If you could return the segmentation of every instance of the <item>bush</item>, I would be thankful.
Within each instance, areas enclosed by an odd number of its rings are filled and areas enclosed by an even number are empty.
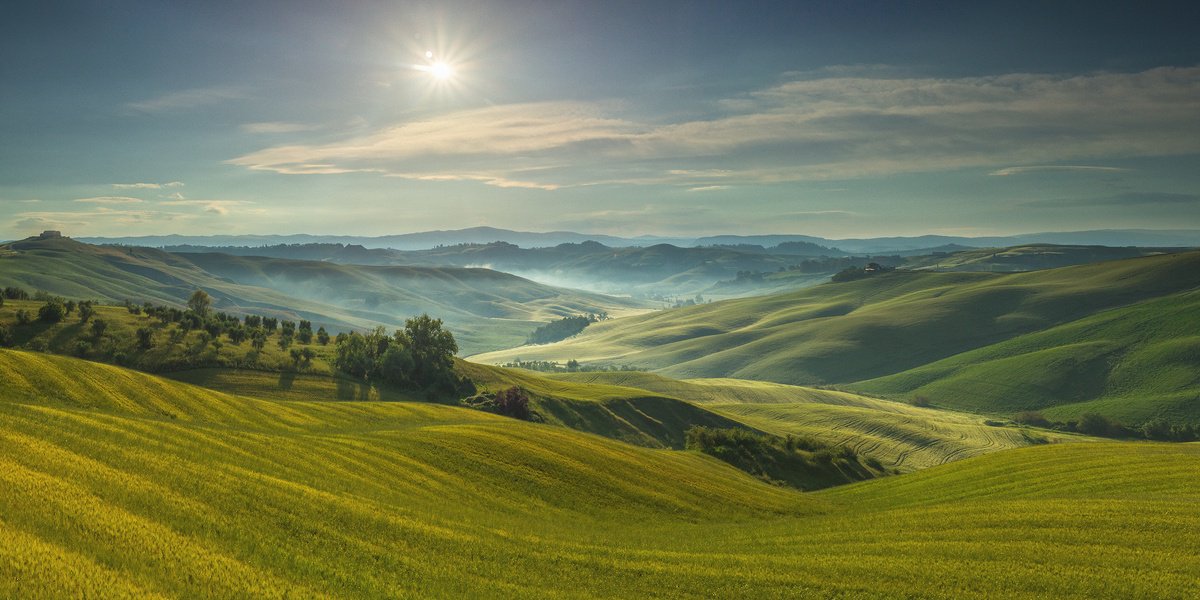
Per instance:
[[[1081,418],[1077,426],[1078,431],[1090,435],[1110,437],[1121,435],[1123,432],[1123,427],[1118,423],[1103,415],[1096,413],[1085,413]]]
[[[503,390],[497,393],[494,401],[497,413],[503,415],[523,420],[529,420],[530,416],[528,395],[522,388],[514,386]]]
[[[1052,423],[1041,414],[1043,413],[1036,411],[1025,411],[1017,413],[1013,417],[1013,421],[1019,424],[1045,428],[1051,427]]]
[[[30,314],[27,310],[23,309],[18,309],[15,314],[16,320],[18,325],[27,325],[32,322],[32,318]]]
[[[7,347],[12,345],[13,341],[9,327],[3,323],[0,323],[0,347]]]

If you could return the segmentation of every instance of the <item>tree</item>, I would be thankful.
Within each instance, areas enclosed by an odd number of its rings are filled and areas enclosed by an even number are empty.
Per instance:
[[[208,293],[201,289],[196,289],[190,297],[187,303],[189,309],[202,317],[207,315],[212,305],[212,299]]]
[[[65,307],[61,299],[55,298],[51,298],[39,309],[38,314],[39,320],[49,323],[56,323],[61,321],[66,315]]]
[[[330,336],[323,326],[318,328],[316,336],[318,343],[324,346],[328,344],[330,340]]]
[[[107,329],[108,325],[106,321],[99,319],[92,320],[91,330],[93,335],[97,340],[103,336]]]
[[[414,363],[413,381],[419,385],[428,385],[433,384],[451,374],[453,365],[453,357],[458,351],[458,346],[451,332],[443,328],[442,319],[435,319],[426,314],[406,320],[403,336],[397,331],[397,340],[404,342],[411,351]]]
[[[251,337],[251,345],[255,350],[260,351],[265,347],[267,336],[265,332],[261,329],[255,329]]]
[[[300,343],[305,344],[311,344],[313,337],[312,322],[310,321],[301,320],[297,332],[297,338]]]
[[[83,301],[79,303],[78,308],[79,318],[81,323],[87,323],[95,314],[95,310],[92,301]]]
[[[144,327],[138,329],[136,333],[138,342],[138,347],[143,350],[147,350],[153,347],[153,331],[149,328]]]

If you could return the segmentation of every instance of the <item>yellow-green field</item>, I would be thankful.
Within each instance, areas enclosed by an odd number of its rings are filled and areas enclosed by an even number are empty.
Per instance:
[[[908,474],[807,494],[765,484],[712,458],[689,452],[641,448],[560,427],[526,423],[460,408],[402,402],[319,402],[255,400],[74,359],[0,350],[0,567],[0,597],[812,597],[879,598],[912,597],[1130,597],[1187,598],[1200,594],[1200,478],[1195,477],[1200,445],[1137,443],[1057,444],[1000,452]]]

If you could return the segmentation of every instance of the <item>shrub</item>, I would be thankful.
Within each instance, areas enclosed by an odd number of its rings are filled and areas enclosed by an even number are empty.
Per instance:
[[[1078,431],[1091,435],[1102,436],[1113,436],[1120,435],[1123,429],[1121,425],[1105,416],[1097,413],[1086,413],[1082,415],[1077,427]]]
[[[1019,424],[1047,428],[1051,427],[1052,423],[1041,414],[1043,413],[1036,411],[1025,411],[1017,413],[1013,417],[1013,421]]]
[[[500,391],[496,394],[495,401],[496,409],[499,414],[523,420],[529,420],[530,416],[528,395],[522,388],[514,386]]]

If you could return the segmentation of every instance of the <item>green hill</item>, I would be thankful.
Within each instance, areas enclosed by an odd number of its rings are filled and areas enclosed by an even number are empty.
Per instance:
[[[455,331],[465,353],[520,345],[537,326],[560,317],[592,312],[618,315],[641,306],[630,300],[552,287],[491,270],[444,267],[377,267],[211,254],[174,254],[148,248],[94,246],[67,239],[29,239],[0,245],[0,283],[77,299],[92,299],[113,303],[129,300],[180,306],[196,288],[205,289],[215,300],[214,308],[233,314],[255,314],[293,320],[306,319],[334,330],[367,329],[380,324],[393,328],[403,323],[404,319],[424,312],[442,317]]]
[[[1140,424],[1158,417],[1174,422],[1200,422],[1200,325],[1200,291],[1189,291],[1102,312],[1079,320],[958,355],[894,375],[855,384],[854,388],[878,393],[920,396],[937,405],[962,410],[1014,413],[1020,411],[1042,410],[1050,419],[1073,420],[1088,412],[1102,413],[1128,424]]]
[[[279,402],[229,395],[76,359],[0,350],[0,550],[0,596],[217,597],[781,597],[1190,597],[1200,593],[1200,485],[1193,473],[1200,445],[1133,443],[1051,445],[992,454],[910,474],[807,494],[767,485],[710,457],[690,452],[645,449],[578,432],[439,405],[398,402]]]
[[[1114,382],[1075,379],[1046,359],[1025,370],[1013,364],[972,365],[971,384],[937,392],[947,406],[1008,413],[1013,407],[1035,405],[1036,401],[1013,395],[1003,406],[986,400],[996,394],[985,387],[1021,389],[1021,379],[1028,380],[1027,388],[1048,385],[1042,396],[1057,396],[1059,403],[1104,398],[1172,395],[1181,403],[1196,387],[1183,369],[1190,357],[1186,332],[1195,312],[1182,294],[1200,287],[1200,251],[1013,274],[893,272],[846,283],[830,283],[799,292],[727,301],[594,324],[576,337],[558,343],[473,356],[473,361],[504,362],[514,358],[636,365],[675,377],[730,377],[802,384],[849,383],[913,371],[914,376],[863,386],[868,390],[903,392],[934,384],[934,365],[962,367],[981,358],[1012,355],[1023,337],[1044,332],[1039,348],[1049,348],[1057,337],[1092,339],[1081,333],[1066,334],[1073,322],[1086,329],[1088,317],[1160,299],[1139,318],[1127,322],[1119,311],[1110,314],[1106,333],[1093,338],[1104,342],[1060,352],[1076,356],[1077,370],[1107,374],[1108,368],[1078,367],[1079,361],[1127,356],[1134,360],[1128,370],[1114,369]],[[1171,315],[1144,329],[1130,323],[1144,323],[1155,311],[1173,306]],[[993,352],[987,347],[1011,341],[1015,346]],[[1058,395],[1072,385],[1084,390],[1064,397]],[[1192,408],[1164,407],[1163,412],[1196,411]],[[951,357],[974,351],[958,362]]]

